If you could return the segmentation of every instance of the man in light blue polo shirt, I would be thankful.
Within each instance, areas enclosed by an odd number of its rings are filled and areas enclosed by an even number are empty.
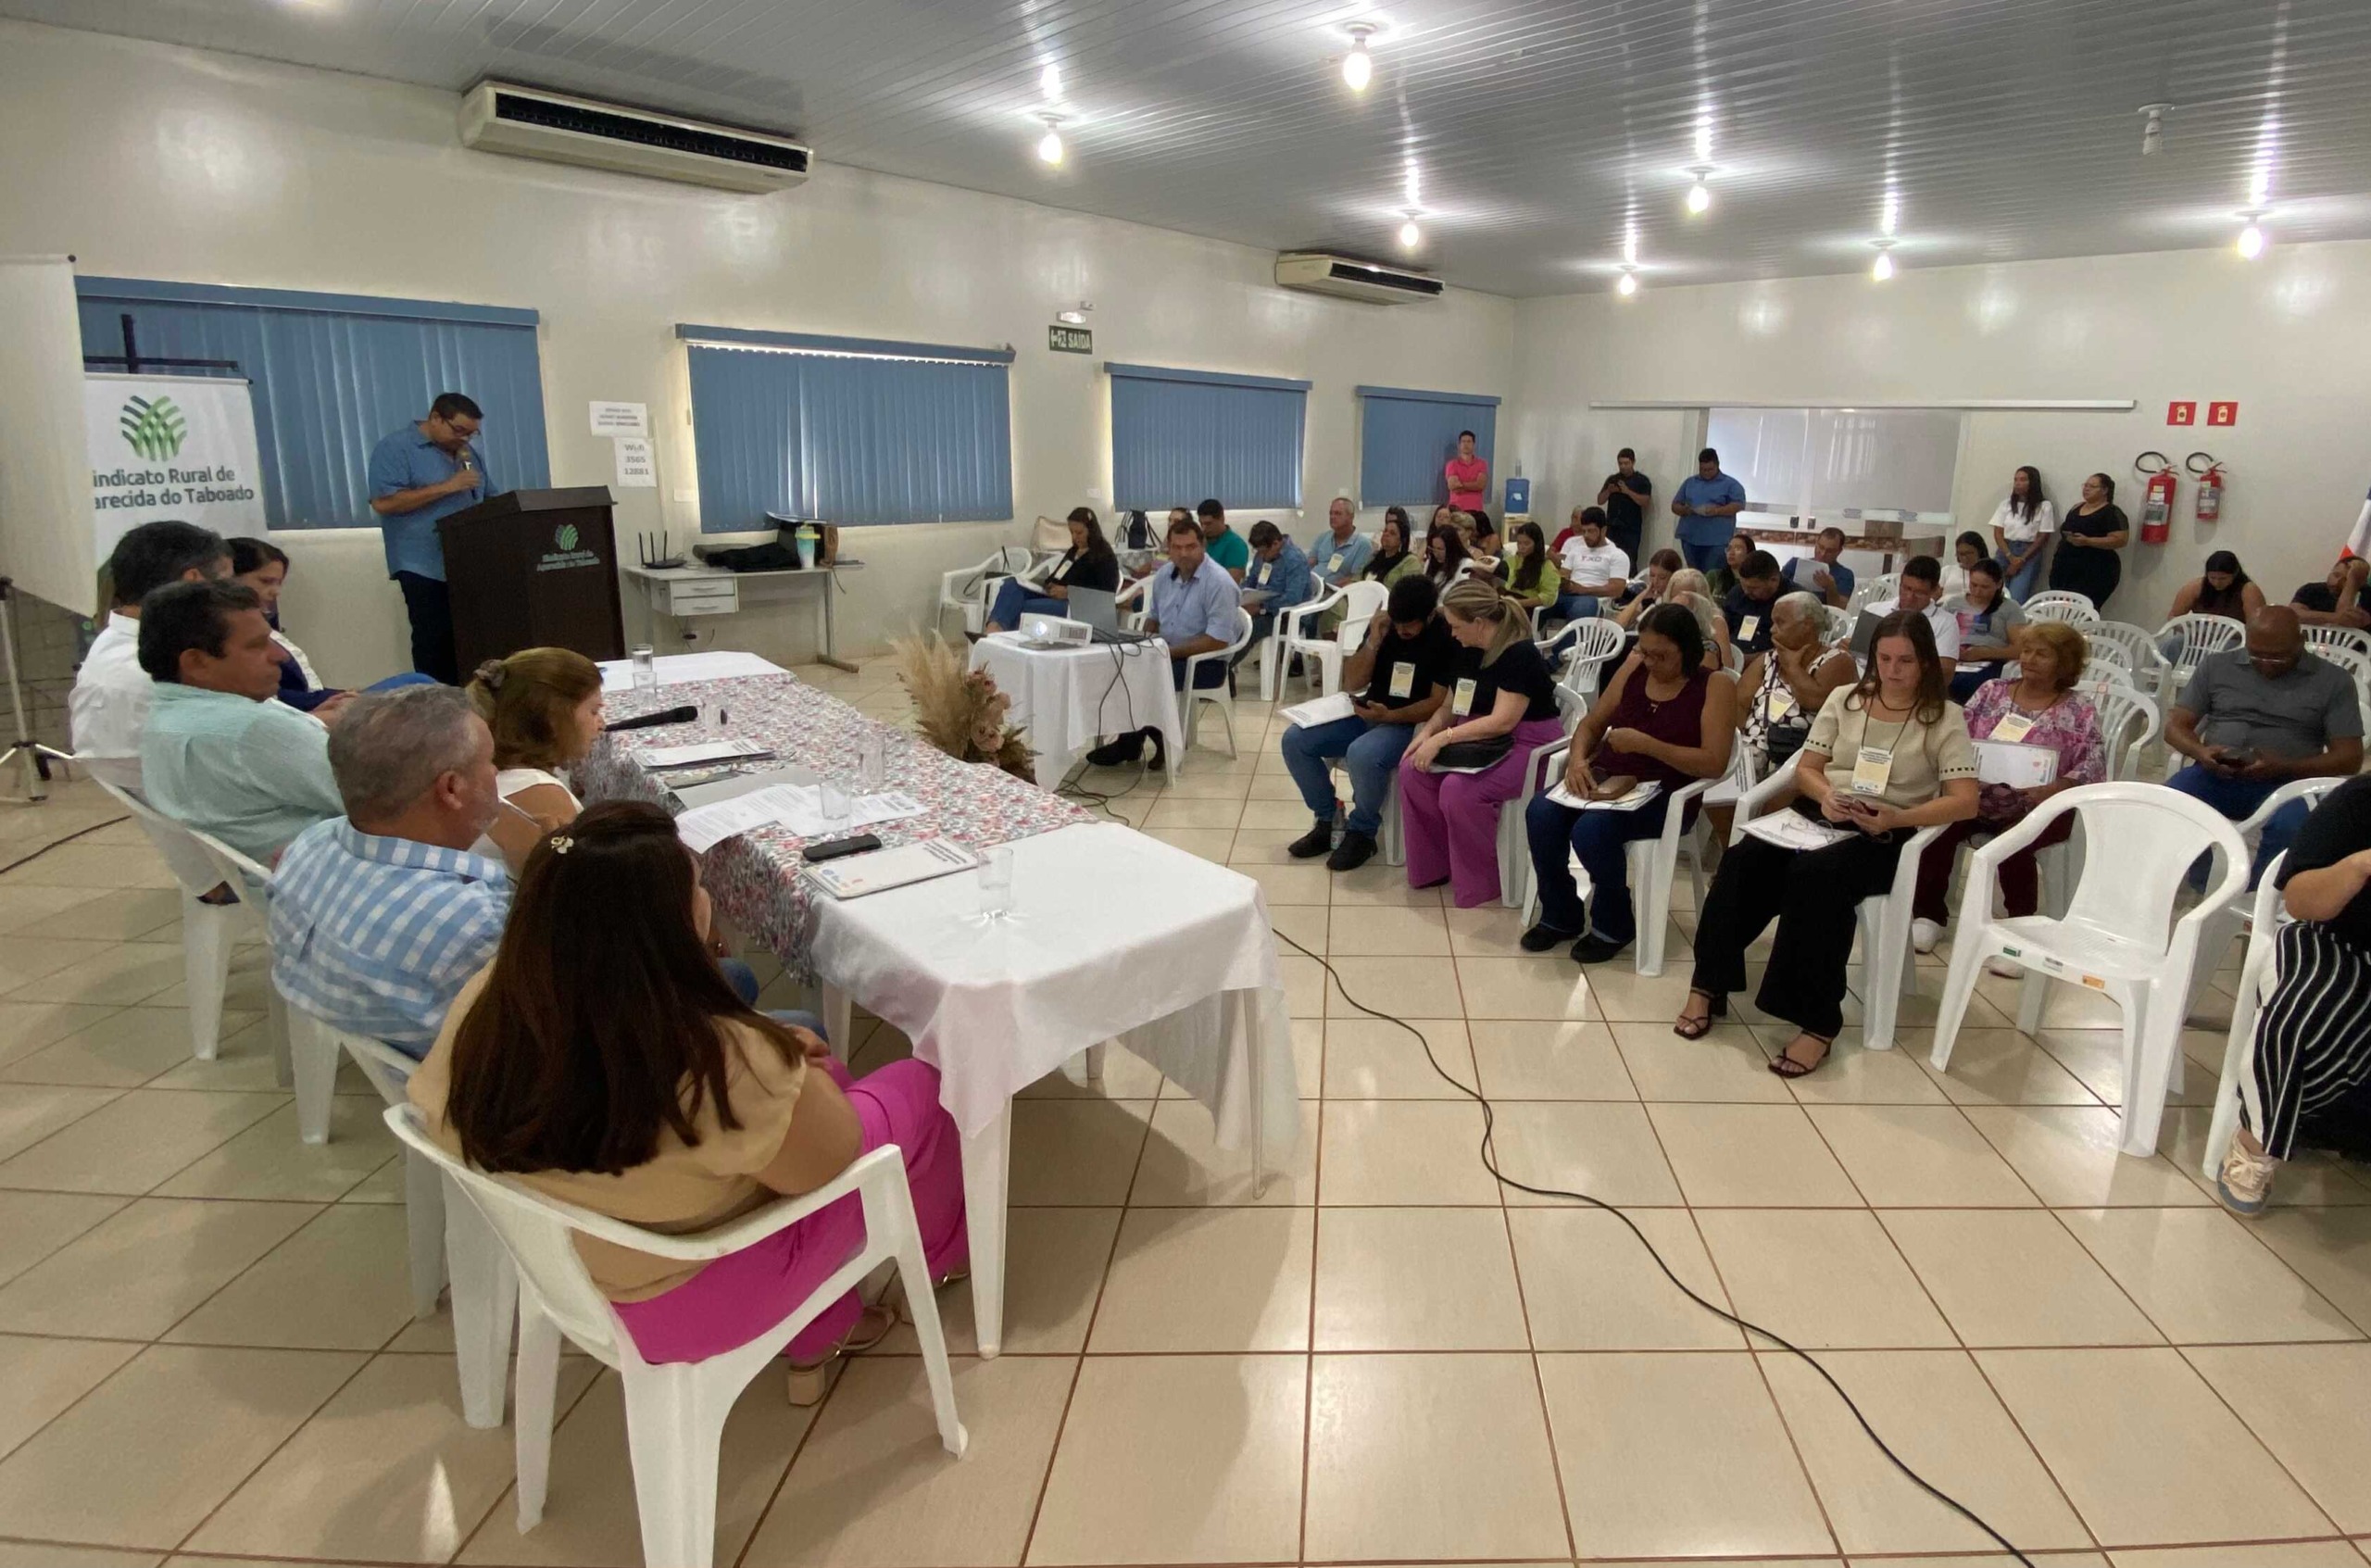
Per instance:
[[[368,470],[371,509],[380,517],[387,570],[402,591],[409,621],[414,669],[446,684],[459,684],[444,558],[436,525],[440,519],[475,504],[487,488],[483,460],[471,444],[483,418],[478,404],[460,393],[438,394],[426,419],[393,431],[374,446]]]
[[[1672,511],[1677,519],[1677,543],[1687,566],[1710,573],[1723,566],[1725,549],[1736,528],[1732,519],[1746,507],[1747,495],[1741,483],[1721,471],[1717,451],[1708,446],[1700,452],[1698,472],[1682,483],[1673,497]]]
[[[1241,593],[1233,577],[1207,556],[1202,529],[1194,520],[1183,519],[1172,522],[1165,536],[1169,565],[1155,572],[1147,585],[1149,614],[1143,630],[1157,634],[1172,659],[1173,686],[1183,690],[1187,659],[1222,650],[1235,640]],[[1088,759],[1097,766],[1116,767],[1138,759],[1148,739],[1154,748],[1150,767],[1157,771],[1164,765],[1163,738],[1158,727],[1148,727],[1092,750]],[[1211,660],[1196,671],[1196,688],[1217,687],[1228,673],[1221,661]]]
[[[1373,558],[1373,542],[1357,531],[1355,508],[1347,497],[1336,496],[1328,507],[1328,529],[1311,540],[1306,551],[1313,574],[1323,588],[1331,590],[1361,577]]]

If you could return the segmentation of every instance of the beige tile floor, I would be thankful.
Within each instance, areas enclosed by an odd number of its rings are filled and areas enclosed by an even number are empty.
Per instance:
[[[1889,1471],[1814,1373],[1686,1303],[1613,1216],[1498,1187],[1474,1160],[1481,1123],[1404,1034],[1360,1015],[1313,961],[1285,948],[1306,1117],[1296,1164],[1255,1204],[1240,1160],[1213,1149],[1208,1115],[1140,1064],[1115,1055],[1100,1094],[1058,1077],[1034,1089],[1017,1115],[1007,1355],[977,1361],[962,1291],[945,1297],[971,1455],[950,1463],[934,1442],[910,1333],[855,1362],[818,1412],[791,1411],[770,1378],[741,1400],[725,1436],[720,1562],[847,1565],[1538,1562],[2000,1564],[1979,1536]],[[2095,1568],[2361,1568],[2371,1523],[2371,1172],[2324,1162],[2290,1173],[2275,1213],[2250,1226],[2214,1209],[2193,1172],[2219,1035],[2190,1035],[2191,1088],[2150,1161],[2115,1155],[2114,1018],[2067,993],[2033,1040],[2010,1028],[2013,990],[1988,983],[1948,1076],[1928,1070],[1923,1030],[1790,1086],[1763,1070],[1784,1032],[1747,1017],[1692,1046],[1666,1029],[1685,985],[1685,940],[1662,979],[1519,954],[1512,912],[1451,910],[1380,866],[1340,879],[1282,856],[1302,809],[1273,750],[1280,721],[1244,705],[1236,761],[1202,747],[1173,790],[1148,782],[1111,803],[1132,823],[1261,880],[1279,932],[1329,955],[1353,997],[1413,1017],[1444,1067],[1499,1097],[1498,1151],[1511,1175],[1616,1198],[1692,1286],[1809,1346],[1910,1459],[2048,1563]],[[220,1061],[189,1060],[174,893],[142,839],[115,824],[0,875],[0,1568],[229,1561],[631,1565],[639,1561],[616,1380],[568,1361],[546,1518],[531,1536],[515,1530],[509,1436],[461,1424],[445,1323],[408,1320],[399,1166],[363,1085],[348,1078],[331,1145],[303,1148],[261,1045],[261,954],[241,951]],[[0,807],[0,863],[114,814],[84,786],[37,809]],[[904,702],[880,666],[819,680],[886,719]],[[1942,971],[1926,962],[1907,1017],[1929,1020]],[[859,1067],[903,1048],[892,1031],[866,1023]]]

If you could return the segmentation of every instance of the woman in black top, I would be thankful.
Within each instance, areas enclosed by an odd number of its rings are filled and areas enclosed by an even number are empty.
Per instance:
[[[2234,620],[2244,625],[2264,602],[2261,588],[2248,576],[2234,551],[2221,550],[2211,553],[2204,561],[2202,575],[2178,588],[2168,611],[2168,621],[2189,612]]]
[[[1463,532],[1453,521],[1458,514],[1448,508],[1438,508],[1424,540],[1424,572],[1443,592],[1456,577],[1459,569],[1470,557]]]
[[[1396,581],[1400,566],[1409,557],[1410,520],[1404,507],[1387,507],[1377,533],[1375,546],[1363,576],[1388,584]]]
[[[1105,539],[1096,512],[1082,506],[1068,515],[1071,546],[1058,560],[1035,593],[1022,579],[1008,579],[1001,586],[984,630],[992,633],[1017,628],[1022,615],[1034,613],[1065,617],[1068,594],[1073,586],[1116,592],[1120,567],[1115,554]]]
[[[2051,590],[2081,594],[2101,613],[2121,580],[2121,549],[2129,540],[2129,522],[2125,513],[2114,504],[2114,481],[2103,473],[2094,473],[2082,482],[2082,500],[2060,521],[2058,545],[2051,559],[2049,583]]]
[[[2277,872],[2286,910],[2294,919],[2277,935],[2277,983],[2256,1022],[2252,1071],[2261,1113],[2247,1110],[2220,1171],[2216,1194],[2227,1206],[2246,1216],[2261,1212],[2278,1166],[2299,1147],[2356,1146],[2362,1141],[2362,1087],[2371,1081],[2371,776],[2356,776],[2327,795],[2302,825]]]

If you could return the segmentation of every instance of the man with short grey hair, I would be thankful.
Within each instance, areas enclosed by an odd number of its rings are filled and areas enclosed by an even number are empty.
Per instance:
[[[346,816],[319,823],[288,845],[272,884],[273,982],[295,1005],[333,1026],[424,1057],[463,983],[494,957],[508,910],[512,887],[504,863],[472,849],[500,809],[490,732],[460,689],[440,685],[413,685],[358,696],[331,734],[328,756]]]

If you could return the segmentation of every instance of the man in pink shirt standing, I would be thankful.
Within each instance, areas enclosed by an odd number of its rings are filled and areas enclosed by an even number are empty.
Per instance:
[[[1461,431],[1457,439],[1457,456],[1445,465],[1449,505],[1470,514],[1486,507],[1488,483],[1488,462],[1476,455],[1474,432]]]

